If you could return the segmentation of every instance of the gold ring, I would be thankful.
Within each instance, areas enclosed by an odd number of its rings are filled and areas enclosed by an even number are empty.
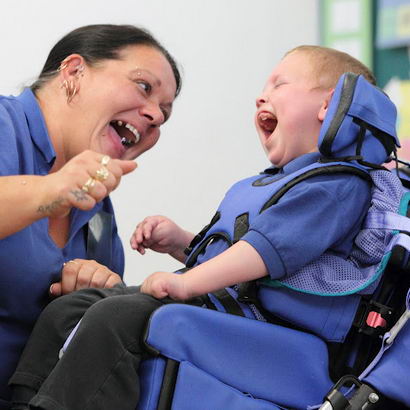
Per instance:
[[[91,188],[95,185],[95,179],[91,177],[90,177],[82,187],[82,188],[80,189],[86,193],[88,193]]]
[[[106,166],[108,164],[111,159],[108,155],[104,155],[101,160],[101,164],[102,166]]]
[[[94,178],[99,181],[104,181],[108,178],[109,174],[109,173],[108,169],[104,166],[103,166],[98,170],[97,169],[96,174]]]

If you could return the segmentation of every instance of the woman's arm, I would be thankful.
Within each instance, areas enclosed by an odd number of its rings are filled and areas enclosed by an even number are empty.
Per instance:
[[[137,164],[133,161],[129,161],[113,159],[105,166],[109,172],[105,180],[96,180],[97,171],[102,169],[101,160],[104,155],[91,151],[84,151],[65,164],[59,171],[51,173],[45,176],[26,175],[8,176],[0,177],[0,239],[19,231],[34,222],[45,217],[65,217],[73,207],[85,210],[91,209],[117,187],[122,176],[134,170]],[[84,185],[92,178],[93,184],[86,192],[84,189]]]
[[[1,194],[0,203],[0,239],[4,238],[20,230],[34,222],[48,215],[47,209],[52,208],[58,205],[58,198],[52,199],[47,196],[47,181],[46,177],[29,175],[19,175],[17,176],[8,176],[0,177],[0,190]]]
[[[228,286],[260,278],[267,275],[267,270],[262,258],[256,250],[248,243],[244,241],[239,241],[224,252],[181,275],[165,272],[156,272],[151,275],[143,282],[141,291],[158,298],[163,298],[167,296],[177,300],[184,300],[221,289]]]

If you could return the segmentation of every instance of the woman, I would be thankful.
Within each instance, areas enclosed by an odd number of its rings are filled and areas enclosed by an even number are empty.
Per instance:
[[[134,170],[137,165],[132,160],[155,145],[160,135],[160,126],[170,117],[173,101],[180,90],[180,76],[173,57],[148,33],[134,26],[92,25],[74,30],[59,41],[52,49],[38,80],[18,97],[0,97],[0,188],[2,195],[0,202],[0,258],[1,262],[0,291],[0,409],[7,408],[10,395],[7,382],[14,370],[27,338],[38,315],[52,297],[88,287],[109,288],[120,282],[123,272],[123,249],[116,229],[111,202],[108,196],[119,184],[122,176]]]

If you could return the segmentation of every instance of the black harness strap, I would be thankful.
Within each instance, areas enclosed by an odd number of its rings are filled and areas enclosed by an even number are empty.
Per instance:
[[[212,295],[216,297],[221,304],[222,304],[226,311],[228,313],[239,316],[245,317],[245,315],[240,306],[234,297],[225,289],[221,289],[217,291],[212,293]]]
[[[219,212],[217,212],[213,217],[208,225],[205,226],[193,239],[189,245],[184,251],[184,253],[188,256],[192,251],[195,246],[202,241],[206,234],[211,228],[220,218],[221,216]]]
[[[332,165],[316,168],[309,170],[295,178],[290,181],[277,191],[263,206],[260,211],[261,213],[278,202],[282,196],[286,193],[292,188],[299,183],[307,179],[312,177],[324,175],[345,174],[351,174],[356,175],[372,183],[372,180],[370,176],[367,172],[357,168],[340,164]]]
[[[238,216],[235,221],[234,230],[234,234],[233,243],[236,243],[243,236],[248,232],[249,228],[249,213],[245,213]]]

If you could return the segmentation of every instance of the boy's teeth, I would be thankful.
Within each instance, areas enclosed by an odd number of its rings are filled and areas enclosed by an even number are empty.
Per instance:
[[[269,119],[274,119],[273,115],[268,113],[263,113],[260,115],[260,119],[263,121],[265,121]]]
[[[120,127],[121,126],[123,125],[123,122],[120,120],[118,120],[117,123]]]

